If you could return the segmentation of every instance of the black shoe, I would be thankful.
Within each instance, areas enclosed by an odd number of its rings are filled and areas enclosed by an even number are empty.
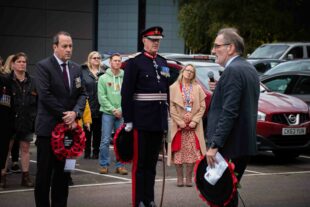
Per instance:
[[[15,173],[20,173],[21,171],[21,170],[18,164],[17,163],[13,163],[12,168],[11,166],[11,171]]]
[[[98,154],[93,154],[92,157],[92,159],[98,159],[99,155],[98,157]]]
[[[75,185],[74,184],[71,176],[70,176],[68,181],[68,185],[71,186]]]

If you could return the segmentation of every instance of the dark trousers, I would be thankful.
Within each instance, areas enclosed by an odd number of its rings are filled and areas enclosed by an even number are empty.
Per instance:
[[[132,188],[133,192],[133,206],[138,206],[140,202],[143,202],[147,207],[151,201],[154,201],[154,188],[156,172],[156,166],[161,145],[162,144],[163,132],[156,132],[144,131],[138,130],[138,135],[137,142],[135,139],[134,146],[134,156],[132,172],[133,180]]]
[[[233,170],[237,173],[237,177],[239,184],[244,173],[248,163],[250,159],[250,157],[248,156],[244,156],[242,157],[231,159],[234,164],[235,164],[235,169]],[[238,207],[238,192],[237,190],[233,198],[229,204],[228,203],[227,207]]]
[[[64,172],[65,161],[59,161],[53,153],[49,137],[43,137],[37,136],[37,169],[35,187],[35,201],[37,207],[49,207],[50,205],[49,193],[51,187],[51,207],[63,207],[67,206],[68,190],[68,183],[69,173]]]
[[[101,138],[101,121],[102,121],[101,117],[97,117],[99,118],[92,118],[92,123],[89,131],[84,128],[84,130],[86,138],[85,154],[88,155],[90,155],[91,151],[91,147],[93,147],[93,155],[98,155],[99,153],[99,149]]]
[[[4,127],[2,131],[1,129],[0,147],[0,170],[2,170],[5,166],[7,158],[9,147],[10,140],[12,135],[13,134],[8,131],[10,130],[6,130]]]
[[[19,140],[14,140],[14,141],[11,151],[12,162],[18,162],[19,158],[20,143]]]

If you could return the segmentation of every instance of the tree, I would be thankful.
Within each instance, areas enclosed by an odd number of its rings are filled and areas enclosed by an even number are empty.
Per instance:
[[[184,38],[186,46],[192,51],[196,53],[209,53],[217,31],[221,28],[226,27],[234,27],[238,29],[240,34],[244,37],[246,45],[246,53],[252,52],[257,47],[263,43],[269,42],[290,41],[310,41],[310,24],[307,18],[307,10],[310,6],[309,1],[303,0],[263,0],[259,1],[255,0],[184,0],[180,2],[179,18],[180,24],[180,35]]]

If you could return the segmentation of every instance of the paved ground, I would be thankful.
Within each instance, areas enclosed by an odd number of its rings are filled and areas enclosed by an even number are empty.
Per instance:
[[[244,202],[244,206],[241,201],[238,206],[255,207],[310,207],[310,155],[304,155],[293,161],[286,161],[277,159],[270,153],[265,153],[253,158],[251,163],[248,167],[241,184],[240,194]],[[122,207],[131,206],[131,175],[121,176],[115,173],[112,165],[110,169],[111,173],[107,175],[102,175],[98,173],[98,160],[86,160],[79,158],[76,171],[72,174],[73,180],[75,185],[71,187],[68,202],[68,207],[82,207],[86,206],[101,207]],[[164,196],[163,206],[168,207],[198,207],[207,205],[200,199],[195,187],[176,187],[176,177],[174,167],[166,167],[166,186]],[[21,174],[14,174],[8,175],[8,188],[0,191],[0,207],[14,207],[25,206],[30,207],[35,206],[34,202],[33,189],[22,188],[20,185]],[[156,202],[159,204],[162,186],[162,162],[158,163],[156,186]],[[31,149],[31,174],[34,178],[36,168],[35,159],[36,150],[32,144]],[[130,165],[126,166],[130,169]]]

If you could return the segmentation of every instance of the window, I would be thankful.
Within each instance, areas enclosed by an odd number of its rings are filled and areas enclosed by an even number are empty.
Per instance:
[[[287,54],[286,60],[287,59],[299,59],[303,58],[303,47],[301,46],[297,46],[299,47],[295,47],[290,50]],[[289,56],[292,55],[292,57]]]
[[[310,46],[308,46],[306,47],[307,51],[307,58],[310,58]]]
[[[285,76],[281,76],[265,81],[262,82],[272,91],[281,93],[285,93],[287,89],[292,81],[293,77]]]
[[[310,77],[305,76],[301,76],[300,79],[297,84],[293,92],[293,94],[298,94],[302,95],[309,94],[310,96]]]

